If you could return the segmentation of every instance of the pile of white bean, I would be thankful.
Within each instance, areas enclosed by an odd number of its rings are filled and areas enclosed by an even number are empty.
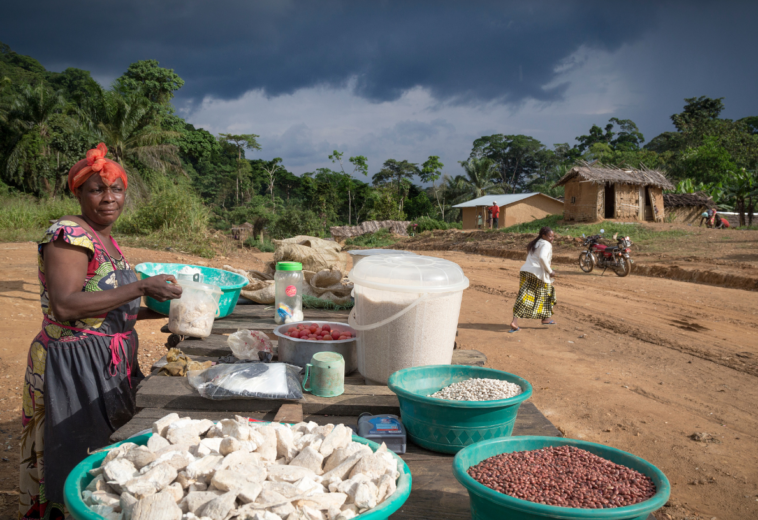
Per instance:
[[[517,396],[523,392],[519,385],[506,381],[502,380],[479,378],[474,378],[449,385],[428,396],[429,397],[447,400],[466,401],[485,401],[505,399]]]

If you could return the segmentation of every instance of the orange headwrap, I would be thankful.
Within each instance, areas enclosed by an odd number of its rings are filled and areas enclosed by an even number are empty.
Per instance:
[[[99,143],[96,148],[88,151],[85,159],[78,161],[70,170],[68,176],[68,182],[69,188],[72,193],[86,181],[93,174],[98,173],[106,185],[110,186],[119,178],[123,179],[124,188],[127,188],[128,181],[126,173],[122,167],[118,163],[106,158],[107,148],[104,143]]]

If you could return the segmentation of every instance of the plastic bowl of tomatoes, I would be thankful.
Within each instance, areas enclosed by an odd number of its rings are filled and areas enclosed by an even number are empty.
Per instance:
[[[319,352],[336,352],[343,356],[345,363],[345,375],[349,374],[358,369],[356,330],[344,323],[320,321],[309,321],[280,325],[273,330],[278,339],[278,353],[279,361],[302,367],[311,362],[312,356]]]

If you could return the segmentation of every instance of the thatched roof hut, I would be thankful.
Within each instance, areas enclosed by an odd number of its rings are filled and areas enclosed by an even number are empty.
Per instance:
[[[664,217],[663,190],[675,188],[662,172],[645,168],[638,169],[622,168],[595,163],[591,164],[582,162],[570,169],[555,185],[565,187],[564,220],[591,221],[606,219],[637,220],[662,222]]]
[[[663,195],[664,205],[668,222],[693,223],[699,222],[702,213],[709,209],[716,207],[714,201],[703,193],[687,194],[672,193]]]

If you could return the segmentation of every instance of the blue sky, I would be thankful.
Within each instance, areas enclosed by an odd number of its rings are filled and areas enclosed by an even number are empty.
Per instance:
[[[175,100],[177,111],[190,122],[211,132],[258,133],[263,149],[248,156],[265,158],[282,157],[289,170],[300,173],[331,164],[327,157],[335,148],[349,155],[366,155],[373,174],[388,157],[422,162],[430,155],[440,155],[449,174],[461,173],[457,162],[466,158],[476,137],[497,133],[531,135],[550,147],[586,133],[592,124],[604,125],[610,117],[634,120],[648,140],[663,131],[673,129],[668,116],[681,110],[685,96],[725,97],[725,117],[738,118],[758,114],[758,65],[754,55],[758,45],[758,2],[475,1],[235,1],[177,0],[61,3],[49,1],[25,2],[10,0],[0,21],[0,39],[18,52],[36,57],[49,71],[77,67],[89,70],[106,86],[137,59],[156,59],[187,81]]]

